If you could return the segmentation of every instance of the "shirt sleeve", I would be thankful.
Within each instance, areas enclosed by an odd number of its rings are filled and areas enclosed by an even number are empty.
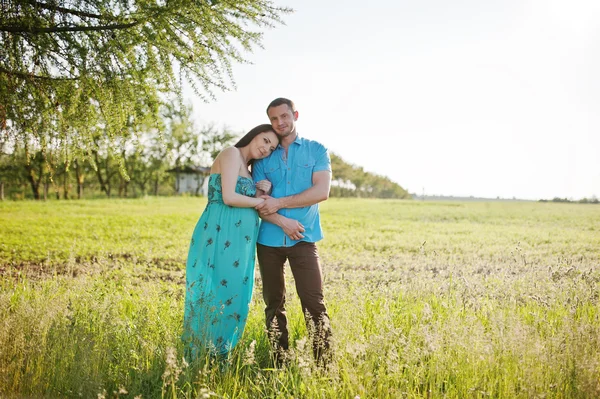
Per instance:
[[[266,176],[264,172],[264,161],[262,160],[258,160],[253,163],[252,168],[252,177],[255,183],[256,182],[267,179],[266,178]]]
[[[316,152],[315,165],[313,170],[314,172],[323,171],[327,171],[332,172],[330,156],[328,150],[322,145],[318,144],[318,147]]]

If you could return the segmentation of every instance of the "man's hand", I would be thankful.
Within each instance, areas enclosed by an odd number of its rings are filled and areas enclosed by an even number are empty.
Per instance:
[[[281,226],[285,234],[293,240],[299,240],[304,238],[303,232],[305,231],[304,226],[299,222],[295,220],[286,218],[282,221]]]
[[[276,198],[271,197],[267,195],[259,196],[265,200],[263,202],[254,208],[259,212],[261,216],[267,216],[276,213],[281,207],[280,200]]]

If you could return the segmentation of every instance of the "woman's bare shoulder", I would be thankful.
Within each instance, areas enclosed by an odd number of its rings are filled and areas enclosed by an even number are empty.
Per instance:
[[[225,148],[221,151],[215,159],[212,166],[211,170],[214,174],[220,172],[223,166],[227,166],[230,167],[238,164],[240,160],[239,149],[233,146]]]
[[[226,157],[230,157],[234,156],[239,157],[239,149],[233,146],[231,146],[222,150],[217,157],[217,158],[222,157],[220,158]]]

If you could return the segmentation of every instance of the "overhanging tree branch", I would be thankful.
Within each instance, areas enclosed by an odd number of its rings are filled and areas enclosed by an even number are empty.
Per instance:
[[[119,156],[124,138],[141,134],[140,126],[154,126],[159,119],[159,107],[169,95],[182,100],[183,84],[186,80],[203,102],[214,98],[213,89],[225,91],[234,86],[231,68],[232,62],[248,62],[241,54],[261,47],[262,29],[282,23],[280,16],[289,13],[291,9],[274,5],[274,0],[222,0],[218,1],[192,0],[175,1],[119,0],[0,0],[0,59],[0,124],[7,120],[19,128],[9,129],[7,136],[16,142],[37,142],[41,149],[49,148],[45,135],[51,135],[56,142],[73,152],[74,156],[93,160],[93,136],[99,128],[104,132],[106,145],[115,149],[115,157]]]
[[[99,19],[108,19],[112,17],[105,16],[103,15],[90,13],[54,5],[35,1],[31,0],[27,2],[35,7],[46,9],[52,11],[56,11],[73,15],[81,17]]]
[[[111,30],[121,30],[130,28],[139,24],[141,21],[136,21],[126,24],[101,25],[95,26],[77,26],[59,27],[57,26],[44,28],[24,26],[0,26],[0,31],[12,33],[25,33],[36,34],[47,33],[70,32],[102,31]]]
[[[73,77],[69,78],[63,77],[56,77],[37,75],[30,73],[21,72],[17,71],[12,71],[4,68],[0,66],[0,73],[9,74],[7,75],[15,76],[28,79],[30,78],[46,80],[57,80],[55,81],[62,80],[78,80],[80,77]]]

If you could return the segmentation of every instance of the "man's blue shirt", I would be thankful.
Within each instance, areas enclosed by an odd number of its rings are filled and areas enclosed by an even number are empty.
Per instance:
[[[252,167],[252,176],[255,182],[266,179],[272,183],[271,197],[279,198],[299,194],[312,186],[312,173],[320,171],[331,171],[331,162],[327,149],[318,142],[297,136],[295,141],[288,147],[287,161],[285,157],[285,149],[279,145],[269,157],[255,161]],[[258,243],[266,246],[277,247],[290,247],[301,241],[316,242],[322,239],[323,235],[320,223],[319,208],[317,203],[311,206],[300,208],[280,209],[278,213],[288,218],[296,220],[304,226],[305,230],[303,240],[292,240],[285,234],[282,228],[265,220],[261,222],[258,239]]]

